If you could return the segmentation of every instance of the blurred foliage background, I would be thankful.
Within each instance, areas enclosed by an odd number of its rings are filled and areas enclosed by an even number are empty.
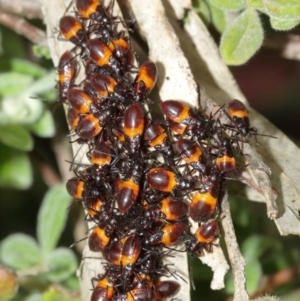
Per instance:
[[[19,15],[9,6],[7,1],[0,0],[0,217],[0,276],[6,288],[0,296],[0,300],[24,300],[28,301],[43,300],[80,300],[78,282],[75,276],[75,272],[78,266],[82,244],[77,244],[74,249],[67,249],[72,243],[85,236],[84,215],[79,205],[67,210],[72,202],[65,191],[65,182],[71,175],[67,161],[72,159],[68,135],[68,130],[62,106],[57,104],[57,94],[54,88],[56,74],[46,46],[44,28],[39,7],[35,7],[35,1],[23,1],[22,6],[31,2],[28,10]],[[245,12],[245,4],[254,9],[258,17],[264,38],[248,56],[245,65],[230,67],[239,85],[253,107],[269,119],[299,145],[300,135],[299,127],[300,95],[300,13],[290,21],[274,15],[259,5],[265,1],[236,1],[200,0],[194,1],[195,9],[206,23],[215,41],[219,44],[225,61],[235,59],[228,55],[228,42],[224,43],[224,35],[235,19]],[[264,293],[276,294],[286,301],[300,300],[300,258],[298,237],[281,237],[273,223],[266,216],[264,204],[257,204],[233,197],[231,199],[231,208],[238,240],[247,263],[247,285],[250,295],[254,297]],[[220,291],[209,290],[212,272],[198,260],[193,258],[193,276],[197,290],[192,292],[193,300],[232,300],[233,287],[230,273],[226,280],[226,288]],[[288,57],[283,50],[292,41],[295,52],[294,57]],[[297,1],[290,0],[290,5],[294,5],[293,10],[298,9]],[[17,21],[24,22],[21,30],[16,27]],[[240,4],[233,8],[225,7],[236,3]],[[233,40],[234,44],[242,36],[238,35]]]

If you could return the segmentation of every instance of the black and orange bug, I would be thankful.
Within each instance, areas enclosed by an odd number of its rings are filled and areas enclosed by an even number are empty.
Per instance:
[[[133,104],[127,108],[124,113],[124,127],[125,143],[124,145],[127,151],[130,155],[135,155],[139,151],[141,143],[142,136],[144,132],[145,122],[144,114],[139,104]]]
[[[150,284],[146,281],[142,281],[139,283],[137,283],[136,287],[127,292],[126,295],[122,296],[121,294],[120,298],[117,298],[116,301],[152,301],[156,300],[154,292]]]
[[[128,238],[129,237],[124,237],[126,238],[122,238],[119,242],[114,242],[113,244],[109,245],[103,250],[102,254],[104,259],[109,263],[116,266],[121,266],[122,252],[124,244]]]
[[[91,251],[96,252],[102,252],[104,249],[109,243],[111,239],[111,238],[107,233],[106,228],[101,229],[99,226],[95,228],[89,236],[88,241],[89,247]]]
[[[196,193],[193,198],[190,205],[190,216],[194,221],[199,222],[207,220],[215,216],[218,212],[218,200],[220,192],[220,175],[216,172],[212,172],[207,178],[204,182],[200,189]]]
[[[91,296],[91,301],[108,301],[112,300],[115,289],[115,287],[116,277],[114,273],[110,271],[108,271],[99,279],[94,279],[94,278],[91,280],[97,280],[97,284],[93,291],[92,295]]]
[[[163,301],[177,294],[180,288],[180,284],[179,283],[175,281],[166,280],[164,281],[155,282],[154,287],[155,300],[158,301]]]
[[[91,139],[98,135],[110,120],[115,118],[117,113],[115,108],[112,106],[108,107],[104,107],[100,110],[93,114],[87,114],[82,117],[79,121],[76,130],[77,135],[81,138],[87,140]]]
[[[90,58],[88,58],[85,62],[85,70],[86,80],[91,80],[91,76],[95,75],[93,74],[98,74],[100,71],[100,67]]]
[[[168,126],[171,131],[180,137],[181,136],[183,136],[186,132],[187,126],[183,124],[170,123]]]
[[[97,135],[102,131],[102,127],[100,124],[99,118],[98,118],[93,114],[87,114],[82,118],[80,119],[76,128],[76,132],[79,137],[86,140],[91,139]]]
[[[145,239],[145,244],[148,245],[156,245],[158,244],[163,246],[168,247],[172,246],[180,242],[187,233],[188,228],[187,224],[181,222],[177,222],[173,224],[164,224],[161,228],[160,230],[156,231],[156,232]]]
[[[109,237],[112,235],[116,227],[117,223],[117,219],[115,215],[114,216],[113,211],[110,206],[109,202],[103,198],[103,196],[101,193],[101,199],[100,196],[94,197],[87,197],[83,199],[84,206],[88,214],[90,220],[92,220],[97,223],[100,228],[104,228],[105,226],[105,234]]]
[[[212,243],[217,239],[220,237],[220,231],[218,223],[216,220],[209,220],[209,221],[201,223],[199,225],[195,233],[187,245],[187,251],[193,255],[200,256],[204,255],[203,254],[203,250],[205,250],[210,253],[212,250]]]
[[[134,89],[135,101],[140,102],[141,102],[146,99],[154,87],[156,83],[157,77],[157,69],[156,64],[150,61],[147,61],[141,65],[138,71],[138,73],[135,80],[135,85]]]
[[[106,237],[110,237],[114,234],[117,227],[118,221],[116,217],[113,213],[113,211],[108,204],[102,202],[100,198],[94,198],[90,197],[84,199],[84,204],[89,216],[89,220],[92,220],[97,223],[100,228],[105,230],[102,236],[100,229],[98,233],[93,233],[94,237],[91,243],[97,247],[97,239],[100,240],[100,245],[104,243],[106,241]],[[103,249],[99,250],[103,252]]]
[[[112,39],[109,44],[108,46],[111,50],[112,51],[114,56],[117,58],[124,70],[124,71],[128,71],[132,67],[134,60],[133,52],[132,51],[130,45],[127,40],[126,38],[121,38],[117,39]]]
[[[89,217],[93,219],[98,217],[100,212],[102,212],[103,209],[105,205],[105,202],[99,198],[95,197],[88,197],[84,199],[84,203],[85,209],[86,209],[89,216]]]
[[[96,39],[91,39],[87,41],[87,47],[89,51],[90,57],[97,65],[101,67],[104,66],[108,66],[112,68],[118,75],[121,71],[120,64],[108,46],[103,43],[103,42]]]
[[[116,87],[118,83],[113,77],[104,74],[98,73],[100,74],[96,74],[91,77],[91,84],[94,89],[96,93],[96,100],[100,100],[103,97],[105,97],[109,95],[110,94],[115,92],[115,87]]]
[[[80,179],[76,177],[73,177],[67,181],[66,187],[69,194],[71,196],[76,199],[82,199],[87,196],[88,190],[88,189],[87,185],[85,181]]]
[[[238,132],[237,132],[236,136],[240,133],[243,137],[250,136],[254,135],[255,137],[256,144],[260,145],[259,144],[257,140],[257,136],[264,136],[274,138],[278,138],[270,135],[267,135],[259,134],[258,135],[256,127],[250,127],[249,112],[245,105],[240,101],[235,99],[229,102],[226,115],[231,119],[234,125]]]
[[[151,120],[148,120],[147,124],[145,128],[144,136],[144,140],[147,144],[155,149],[158,153],[162,153],[165,157],[165,158],[169,160],[173,158],[174,158],[174,153],[171,141],[170,140],[167,135],[166,130],[160,125],[158,123]]]
[[[74,107],[69,107],[67,110],[67,117],[68,123],[71,129],[71,130],[75,130],[77,126],[80,119],[80,117],[78,111],[73,108]]]
[[[112,129],[112,133],[117,139],[117,141],[123,143],[125,141],[124,128],[124,118],[120,118],[122,119],[116,121],[113,128]]]
[[[86,46],[87,37],[86,33],[82,24],[79,20],[72,16],[66,15],[67,16],[63,16],[60,20],[59,27],[62,34],[67,40],[78,46],[85,48]]]
[[[234,157],[232,146],[231,147],[231,142],[229,138],[224,137],[221,141],[221,145],[219,148],[215,164],[216,168],[219,172],[224,172],[233,171],[236,167],[236,161]]]
[[[156,204],[152,204],[148,206],[148,209],[144,211],[144,214],[145,218],[170,220],[171,221],[178,220],[184,217],[186,214],[188,210],[188,205],[182,201],[177,200],[173,197],[172,196],[168,197],[163,199],[163,200]]]
[[[197,112],[187,105],[181,102],[173,100],[166,100],[168,101],[163,101],[160,105],[161,110],[168,120],[174,123],[179,124],[183,124],[185,127],[184,132],[188,134],[192,134],[201,139],[205,139],[210,136],[211,126],[212,120],[208,121],[200,112]],[[183,126],[179,129],[182,131],[184,127]]]
[[[89,19],[94,20],[101,23],[108,24],[112,22],[114,18],[108,13],[109,7],[108,8],[104,8],[100,1],[101,0],[76,0],[76,6],[77,10],[81,17],[85,19]]]
[[[61,57],[59,61],[57,69],[58,75],[58,85],[57,85],[59,92],[59,101],[64,102],[66,102],[67,98],[67,94],[69,90],[70,87],[74,85],[74,81],[77,74],[78,68],[77,62],[72,56],[70,52],[71,51],[66,51]]]
[[[124,243],[122,251],[122,254],[121,265],[124,267],[135,264],[139,257],[141,252],[142,247],[139,236],[137,235],[133,235],[135,236],[130,236]]]
[[[137,160],[132,166],[128,172],[124,180],[115,180],[114,185],[116,192],[115,196],[119,209],[122,213],[126,213],[133,206],[137,199],[139,194],[140,187],[140,183],[143,172],[143,166]]]
[[[113,155],[113,146],[110,140],[103,137],[103,135],[98,135],[94,140],[94,148],[88,153],[88,157],[92,164],[102,168],[111,164]]]
[[[99,74],[94,74],[90,76],[90,80],[91,80],[89,89],[92,96],[95,101],[100,101],[100,106],[102,101],[108,101],[110,105],[120,105],[120,107],[126,107],[131,101],[132,95],[129,85],[125,82],[127,81],[122,79],[118,81],[110,75],[102,73],[97,73]]]
[[[149,273],[144,273],[140,268],[138,263],[138,261],[136,265],[137,269],[135,270],[137,270],[132,281],[131,282],[129,286],[131,289],[140,287],[144,284],[142,283],[147,283],[151,289],[152,287],[153,289],[153,277],[150,276]],[[143,256],[142,259],[143,260],[144,260]],[[139,261],[141,258],[140,256]]]
[[[93,101],[91,97],[82,90],[81,89],[72,87],[73,88],[70,88],[67,94],[67,98],[70,104],[78,113],[83,114],[91,113],[96,112],[96,109],[93,103]]]
[[[165,192],[171,192],[175,189],[182,190],[189,190],[194,188],[196,183],[192,180],[188,180],[179,175],[177,175],[173,172],[164,168],[160,167],[155,167],[150,169],[147,176],[148,178],[149,186],[151,189],[160,191]]]
[[[101,194],[101,190],[99,188],[95,187],[93,179],[90,176],[90,171],[89,169],[85,169],[76,177],[74,177],[68,180],[66,186],[69,195],[76,199],[84,199],[90,197],[99,197],[99,194]]]
[[[180,157],[190,166],[194,169],[200,172],[205,175],[206,175],[209,169],[208,163],[202,150],[199,145],[195,142],[191,140],[181,138],[177,141],[176,146],[176,148]]]
[[[139,238],[136,234],[132,236],[127,236],[123,238],[118,242],[113,243],[113,245],[108,246],[104,249],[103,254],[104,259],[109,263],[116,266],[121,266],[123,267],[135,264],[138,259],[139,258],[142,246]]]
[[[228,105],[227,111],[229,116],[233,122],[235,124],[234,125],[241,134],[241,135],[245,137],[246,136],[251,132],[255,133],[255,135],[257,131],[256,128],[250,128],[249,112],[246,107],[241,101],[235,99],[231,101],[230,101]]]

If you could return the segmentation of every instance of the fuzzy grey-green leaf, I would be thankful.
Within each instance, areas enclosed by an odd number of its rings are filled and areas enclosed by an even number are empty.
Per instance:
[[[251,294],[257,291],[259,285],[261,281],[262,273],[262,269],[260,264],[258,260],[253,260],[246,265],[245,271],[247,282],[246,280],[247,291]]]
[[[72,275],[76,271],[77,267],[77,262],[76,258],[74,254],[71,250],[64,248],[59,248],[52,251],[47,257],[46,261],[50,271],[46,274],[46,277],[49,281],[54,282],[60,282],[65,280]]]
[[[213,4],[215,6],[220,9],[225,10],[232,10],[230,11],[239,10],[245,8],[247,4],[247,1],[245,0],[210,0]]]
[[[2,101],[2,112],[11,123],[26,125],[37,121],[40,117],[42,113],[43,109],[43,105],[42,101],[38,99],[32,98],[34,94],[30,93],[26,93],[24,90],[22,93],[15,96],[4,97]],[[17,102],[18,106],[15,106]]]
[[[25,234],[20,233],[16,234],[13,234],[4,239],[1,244],[0,255],[1,261],[8,266],[17,270],[21,270],[25,269],[30,268],[41,263],[42,262],[41,253],[38,245],[36,241],[31,237]]]
[[[256,9],[262,10],[263,8],[264,10],[264,5],[263,0],[248,0],[248,5]]]
[[[45,74],[46,70],[38,65],[35,64],[30,61],[26,60],[20,59],[15,58],[10,61],[10,64],[11,70],[20,74],[25,74],[30,75],[36,78],[39,77],[40,77]]]
[[[271,25],[273,29],[277,30],[284,31],[290,30],[297,26],[300,22],[300,18],[299,20],[284,20],[271,17],[270,20]]]
[[[41,301],[42,295],[42,294],[37,292],[33,292],[32,294],[27,297],[24,301]]]
[[[225,30],[226,26],[226,21],[224,13],[222,10],[213,5],[213,3],[209,0],[208,2],[211,13],[212,22],[216,29],[221,33]]]
[[[67,209],[70,203],[71,199],[67,192],[64,184],[59,184],[49,189],[44,198],[43,199],[38,215],[37,234],[38,240],[44,253],[47,254],[52,251],[55,247],[62,232],[65,226],[67,219],[68,211]]]
[[[195,6],[195,10],[197,13],[201,18],[204,22],[205,24],[209,24],[211,21],[209,8],[206,2],[200,1],[198,1],[198,3],[196,7]]]
[[[42,115],[38,121],[33,124],[30,128],[35,134],[41,137],[48,138],[53,137],[55,133],[55,127],[53,117],[50,111],[45,109]]]
[[[240,65],[244,63],[250,59],[260,47],[263,41],[263,31],[261,23],[258,15],[255,9],[249,8],[246,10],[227,27],[223,35],[222,35],[220,47],[221,53],[224,60],[228,65]]]
[[[297,0],[284,1],[264,0],[265,9],[269,15],[269,16],[288,21],[296,20],[300,20],[300,2]]]
[[[33,82],[33,78],[31,75],[25,74],[21,74],[17,72],[8,72],[0,74],[0,95],[5,96],[11,96],[16,95],[25,90]],[[16,83],[18,83],[18,87],[16,90]]]
[[[25,151],[29,151],[32,149],[33,145],[33,140],[28,130],[22,126],[21,125],[13,124],[5,124],[7,125],[0,126],[0,133],[1,131],[0,140],[1,142],[11,147],[21,150]]]
[[[0,144],[1,155],[0,158],[0,187],[7,187],[19,189],[26,189],[31,186],[32,180],[32,171],[31,164],[28,158],[27,154],[21,151],[13,149],[2,144]]]
[[[280,246],[277,241],[271,238],[258,235],[252,235],[246,239],[243,243],[241,250],[244,258],[247,263],[256,260],[268,249],[276,250],[281,247]]]

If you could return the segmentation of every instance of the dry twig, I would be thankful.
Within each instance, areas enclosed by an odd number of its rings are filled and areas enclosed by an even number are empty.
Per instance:
[[[40,3],[36,0],[12,0],[14,1],[8,0],[0,0],[0,9],[9,14],[13,14],[18,16],[22,16],[31,19],[35,18],[42,19],[42,13]]]
[[[37,44],[43,46],[47,46],[47,43],[46,36],[45,32],[39,29],[31,24],[23,18],[10,14],[4,12],[0,10],[0,23],[11,29],[17,33],[25,37],[29,40],[35,44]]]

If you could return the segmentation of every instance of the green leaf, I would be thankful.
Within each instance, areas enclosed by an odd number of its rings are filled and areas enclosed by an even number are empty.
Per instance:
[[[46,292],[43,295],[43,299],[42,297],[41,301],[81,301],[81,299],[80,294],[74,295],[74,293],[73,292],[68,294],[68,292],[59,288],[60,287],[50,287],[50,289]]]
[[[55,133],[55,128],[53,116],[49,110],[44,110],[43,114],[42,115],[39,120],[32,125],[31,124],[30,128],[36,135],[41,137],[48,138],[53,137]]]
[[[27,88],[28,88],[33,81],[33,77],[29,75],[25,74],[21,74],[16,72],[6,72],[1,74],[0,75],[0,96],[13,96],[19,94]]]
[[[270,20],[271,25],[273,29],[278,30],[280,30],[285,31],[290,30],[297,26],[300,22],[300,18],[299,20],[283,20],[271,17]]]
[[[10,123],[25,124],[31,124],[37,121],[41,116],[44,110],[44,105],[42,99],[38,99],[37,95],[53,91],[56,75],[54,71],[51,71],[43,76],[43,77],[33,82],[24,90],[20,91],[19,87],[15,82],[13,87],[14,91],[20,92],[14,96],[7,96],[3,98],[1,106],[2,115],[4,115],[6,120],[10,120]],[[3,123],[0,119],[0,123],[4,124]],[[18,104],[16,107],[16,103]]]
[[[233,294],[234,292],[235,287],[234,286],[233,276],[231,270],[230,272],[226,274],[225,279],[225,290],[227,294]]]
[[[67,279],[61,284],[65,287],[73,291],[80,291],[80,285],[78,277],[75,275],[72,276],[67,278]]]
[[[254,9],[250,8],[246,10],[227,27],[223,35],[222,35],[220,48],[222,56],[225,62],[229,65],[240,65],[244,63],[252,57],[262,44],[263,40],[263,31],[261,23],[257,13]]]
[[[14,297],[18,290],[19,285],[16,276],[10,271],[4,267],[0,265],[0,300],[2,301],[6,301],[10,300]]]
[[[26,153],[10,148],[0,143],[0,150],[1,154],[0,159],[0,187],[9,187],[19,189],[25,189],[29,188],[32,183],[32,173],[31,164]]]
[[[42,294],[38,293],[33,293],[27,297],[24,301],[40,301],[42,297]]]
[[[2,101],[2,112],[7,118],[11,123],[22,124],[30,124],[37,121],[40,117],[43,111],[43,104],[40,99],[32,98],[33,94],[23,93],[19,95],[14,97],[5,97]]]
[[[260,261],[255,260],[248,263],[245,268],[246,284],[247,290],[249,294],[251,294],[257,291],[258,288],[261,281],[262,275],[263,275],[261,266],[259,262]]]
[[[15,269],[20,270],[30,268],[36,265],[41,264],[42,260],[41,256],[41,252],[37,243],[33,238],[27,235],[20,233],[16,234],[13,234],[4,239],[1,244],[0,255],[1,261],[8,266]]]
[[[27,96],[28,95],[31,95],[31,97],[47,92],[53,89],[55,85],[55,80],[57,76],[57,75],[54,70],[49,72],[39,79],[35,81],[34,82],[26,91]]]
[[[280,1],[276,0],[264,0],[265,9],[270,16],[273,17],[284,20],[290,21],[295,20],[299,20],[300,18],[300,4],[299,0]]]
[[[215,6],[213,4],[211,0],[208,1],[212,19],[212,22],[215,28],[221,33],[225,30],[226,26],[226,21],[225,17],[224,12]]]
[[[51,58],[51,54],[49,48],[44,46],[38,45],[33,45],[33,49],[34,55],[38,58],[44,58],[49,59]]]
[[[48,255],[46,259],[47,265],[50,271],[45,275],[48,280],[55,283],[63,281],[70,277],[73,273],[74,274],[77,268],[77,262],[76,258],[74,254],[70,249],[64,248],[59,248],[54,250]]]
[[[21,126],[16,124],[9,124],[1,126],[0,127],[0,133],[1,131],[0,140],[1,142],[7,145],[20,150],[27,151],[32,150],[33,146],[33,141],[31,136],[28,130]]]
[[[65,226],[67,219],[68,211],[67,209],[70,203],[71,199],[65,187],[65,184],[60,184],[56,186],[49,189],[42,202],[38,215],[37,234],[38,240],[45,254],[46,254],[52,251],[56,245],[61,234]]]
[[[261,10],[265,10],[265,9],[264,5],[263,0],[248,0],[248,5],[253,8]]]
[[[38,65],[35,64],[30,61],[26,60],[18,59],[12,59],[10,62],[10,66],[11,70],[18,73],[30,75],[37,78],[40,77],[41,77],[45,74],[46,70]]]
[[[247,263],[256,260],[265,252],[269,249],[271,249],[275,251],[276,249],[280,248],[280,244],[275,240],[268,237],[257,235],[253,235],[249,237],[243,242],[241,250],[244,258]]]
[[[250,262],[246,264],[245,270],[246,282],[247,290],[250,294],[256,291],[259,284],[261,280],[262,274],[262,269],[260,263],[255,260]],[[231,272],[226,275],[225,282],[226,282],[225,287],[226,293],[231,294],[233,294],[235,289],[233,277]]]
[[[194,4],[194,8],[195,12],[199,15],[205,24],[209,24],[211,22],[210,17],[210,11],[207,2],[201,1],[197,1],[197,3],[196,4],[192,3]]]
[[[247,5],[247,0],[210,0],[213,4],[213,5],[222,10],[232,10],[230,11],[239,10],[245,8]]]

